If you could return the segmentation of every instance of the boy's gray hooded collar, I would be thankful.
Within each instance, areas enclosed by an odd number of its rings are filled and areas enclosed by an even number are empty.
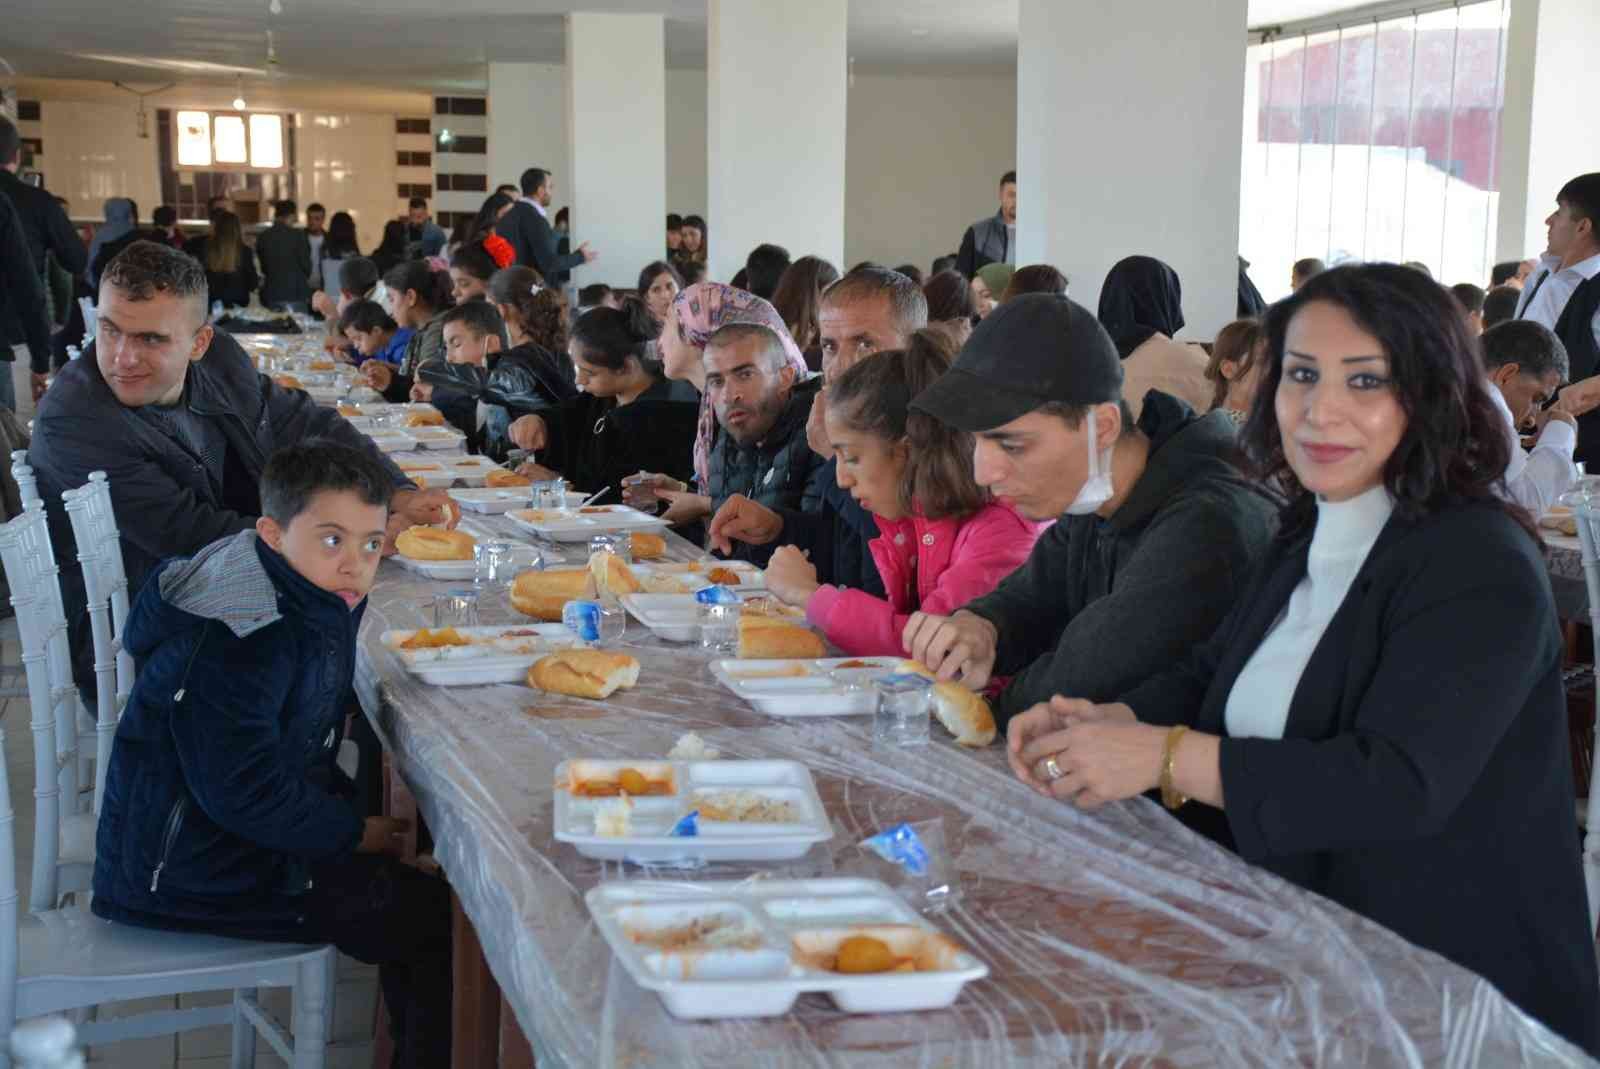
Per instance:
[[[256,547],[257,532],[250,530],[208,545],[189,560],[170,565],[160,576],[160,592],[163,600],[172,607],[202,618],[223,622],[238,638],[244,638],[280,620],[277,590],[262,563]]]

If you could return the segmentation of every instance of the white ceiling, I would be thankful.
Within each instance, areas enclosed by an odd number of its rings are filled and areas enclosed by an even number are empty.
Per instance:
[[[20,75],[138,82],[231,80],[243,73],[247,85],[269,71],[267,33],[273,34],[277,63],[270,68],[274,78],[343,81],[422,91],[483,88],[483,64],[490,61],[563,62],[563,15],[572,10],[664,13],[669,67],[700,67],[705,63],[705,0],[477,0],[279,0],[284,12],[273,16],[263,0],[0,0],[0,56]],[[850,0],[849,51],[859,70],[1008,71],[1015,66],[1018,0]],[[1352,6],[1350,0],[1247,0],[1250,26],[1282,23]]]

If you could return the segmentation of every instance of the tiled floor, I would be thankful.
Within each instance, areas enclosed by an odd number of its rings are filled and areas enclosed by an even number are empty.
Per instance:
[[[216,1026],[169,1037],[130,1041],[89,1050],[89,1065],[105,1069],[226,1069],[230,1044],[229,1029]],[[327,1061],[327,1069],[366,1069],[371,1063],[371,1037],[377,988],[375,969],[342,957],[334,1009],[334,1042]],[[34,780],[29,707],[26,698],[11,698],[0,703],[0,725],[5,731],[4,751],[12,804],[16,811],[17,871],[25,883],[32,855],[33,786]],[[20,661],[15,620],[0,621],[0,661],[13,672]],[[101,1012],[113,1016],[152,1010],[180,1008],[176,998],[137,1001],[103,1008]],[[263,1003],[282,1020],[288,1020],[289,1004],[287,989],[263,990]],[[229,1001],[226,992],[203,996],[182,996],[181,1007]],[[272,1050],[260,1042],[257,1064],[265,1069],[283,1064]],[[5,683],[20,683],[20,675],[8,674]]]

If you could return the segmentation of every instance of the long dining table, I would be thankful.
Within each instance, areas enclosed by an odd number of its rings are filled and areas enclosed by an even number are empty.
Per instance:
[[[426,626],[434,593],[464,584],[431,582],[391,561],[383,563],[362,625],[358,697],[432,832],[437,859],[478,937],[486,962],[541,1066],[901,1066],[1230,1065],[1490,1066],[1594,1064],[1518,1010],[1484,980],[1325,899],[1293,886],[1200,837],[1142,797],[1089,813],[1043,799],[1012,778],[1000,747],[965,750],[945,736],[916,749],[874,749],[868,717],[782,719],[760,714],[715,681],[698,646],[663,642],[631,619],[620,644],[642,664],[638,685],[599,702],[547,694],[518,684],[448,688],[419,683],[378,639],[385,630]],[[882,874],[882,864],[858,844],[902,821],[943,836],[947,893],[920,901],[933,923],[988,964],[990,971],[945,1011],[851,1016],[810,995],[783,1017],[713,1022],[676,1019],[616,963],[586,909],[582,895],[601,881],[645,878],[687,881]],[[588,860],[552,837],[555,766],[570,757],[660,758],[690,730],[728,757],[793,759],[811,768],[835,835],[795,862],[674,868]],[[479,592],[481,624],[516,622],[505,587]],[[478,535],[528,539],[505,518],[467,515],[464,523]],[[547,565],[581,565],[587,546],[540,545]],[[672,535],[669,557],[694,560],[699,549]]]
[[[922,748],[875,749],[867,717],[776,718],[760,713],[715,681],[698,646],[663,642],[632,619],[619,644],[642,663],[638,685],[599,702],[549,694],[516,684],[442,688],[419,682],[380,640],[384,631],[429,625],[433,595],[471,583],[430,581],[392,560],[383,562],[362,623],[356,696],[433,835],[433,850],[504,1000],[541,1068],[874,1066],[1002,1069],[1014,1066],[1589,1066],[1598,1064],[1518,1010],[1482,978],[1327,900],[1294,886],[1197,835],[1144,797],[1086,812],[1033,794],[1010,774],[1000,745],[965,750],[940,732]],[[989,966],[947,1010],[852,1016],[809,994],[782,1017],[716,1021],[677,1020],[617,964],[584,905],[584,893],[605,880],[695,881],[833,876],[894,877],[861,841],[904,822],[925,834],[943,883],[934,896],[923,883],[906,892],[934,924]],[[553,837],[555,767],[571,757],[660,759],[689,731],[729,758],[792,758],[811,769],[834,836],[793,862],[676,868],[587,860]],[[303,360],[316,352],[315,338],[242,337],[252,351]],[[521,623],[503,587],[478,588],[480,623]],[[476,536],[531,541],[510,519],[467,512],[462,525]],[[545,566],[583,565],[588,546],[539,542]],[[668,558],[700,560],[700,548],[669,534]]]

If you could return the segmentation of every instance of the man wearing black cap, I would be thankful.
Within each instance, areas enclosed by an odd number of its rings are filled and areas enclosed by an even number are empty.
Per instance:
[[[1064,296],[1030,293],[1000,306],[975,329],[950,372],[915,399],[913,407],[976,436],[974,466],[976,481],[1033,521],[1061,519],[1039,539],[1028,561],[995,590],[948,617],[914,614],[903,635],[908,653],[945,678],[982,690],[992,676],[1013,676],[995,706],[1000,722],[1056,695],[1106,700],[1185,657],[1192,645],[1208,637],[1231,606],[1254,559],[1271,538],[1276,508],[1265,493],[1235,470],[1233,425],[1222,412],[1198,418],[1184,402],[1150,390],[1136,425],[1121,395],[1122,367],[1114,345],[1093,314]]]

